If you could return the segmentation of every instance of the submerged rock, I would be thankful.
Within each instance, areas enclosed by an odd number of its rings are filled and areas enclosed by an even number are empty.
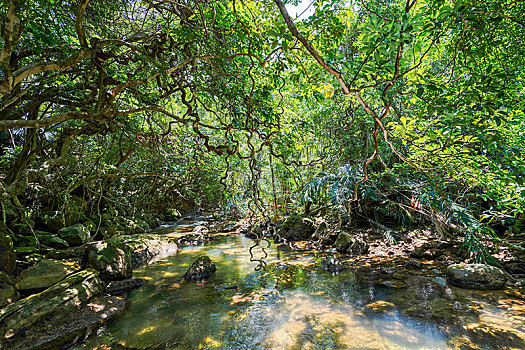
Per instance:
[[[63,228],[58,231],[59,236],[66,241],[71,245],[75,246],[77,245],[81,245],[87,242],[90,238],[90,231],[86,227],[81,224],[76,224],[69,227]]]
[[[321,264],[322,268],[332,273],[338,273],[344,269],[344,267],[340,261],[333,257],[331,257],[321,261]]]
[[[47,288],[59,282],[71,274],[80,270],[80,266],[76,263],[60,261],[51,259],[42,259],[36,264],[21,272],[16,279],[16,288],[19,290],[35,290]]]
[[[449,283],[460,288],[486,290],[500,289],[504,287],[506,282],[506,276],[502,270],[493,266],[482,264],[456,264],[454,265],[450,265],[447,269],[447,278]]]
[[[209,277],[216,271],[216,267],[213,261],[207,256],[202,256],[195,261],[187,271],[183,277],[190,280],[200,280],[205,279]]]
[[[114,281],[108,284],[105,293],[112,295],[121,295],[128,292],[133,289],[141,287],[145,281],[140,278],[135,278],[119,281]]]
[[[187,234],[178,239],[177,242],[179,246],[197,245],[201,245],[212,240],[214,236],[207,234]]]
[[[105,280],[120,280],[130,278],[132,275],[132,266],[131,255],[127,246],[121,245],[119,246],[113,242],[96,242],[88,247],[86,251],[86,256],[87,266],[100,272],[101,278]]]
[[[404,267],[407,269],[412,270],[420,270],[423,268],[424,264],[421,262],[414,259],[409,259],[404,263]]]
[[[334,246],[338,252],[343,253],[355,255],[359,255],[368,253],[369,246],[366,242],[361,239],[354,237],[348,233],[344,232],[341,232],[335,241]]]
[[[64,317],[86,305],[87,301],[93,296],[102,293],[105,287],[105,283],[98,277],[98,272],[91,270],[83,270],[72,275],[42,292],[20,300],[11,304],[0,310],[0,345],[3,345],[5,349],[13,349],[33,347],[38,346],[35,343],[27,344],[26,340],[28,336],[38,329],[42,329],[51,331],[56,325],[48,320]]]
[[[393,311],[396,307],[394,303],[389,302],[380,300],[380,301],[373,302],[368,304],[363,307],[363,311],[365,314],[376,315],[380,315],[389,312]]]
[[[288,241],[298,241],[305,240],[309,239],[316,230],[316,228],[313,220],[307,217],[298,215],[291,215],[285,219],[278,229],[274,236],[278,242],[284,239]]]

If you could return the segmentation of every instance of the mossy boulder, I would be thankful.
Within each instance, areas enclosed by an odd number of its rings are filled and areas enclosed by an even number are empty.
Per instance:
[[[43,259],[34,265],[23,271],[17,276],[15,285],[18,290],[38,290],[47,288],[61,281],[69,275],[80,270],[80,266],[76,263],[72,262],[68,262],[50,259]]]
[[[37,233],[38,241],[42,244],[48,247],[55,248],[68,248],[69,246],[68,242],[50,233],[45,232],[41,231],[37,231]]]
[[[90,298],[103,292],[106,285],[98,276],[98,272],[91,270],[83,270],[72,275],[42,292],[17,301],[0,310],[0,348],[5,349],[40,348],[43,343],[48,342],[48,334],[54,332],[60,335],[62,331],[58,332],[59,326],[55,321],[62,319],[67,325],[74,321],[78,322],[80,318],[77,312],[87,305]],[[40,337],[30,336],[41,329]],[[59,346],[51,347],[51,349],[64,348]],[[75,316],[71,319],[70,315]]]
[[[168,256],[176,254],[178,249],[177,242],[175,238],[160,235],[150,234],[133,234],[114,237],[107,240],[108,243],[113,243],[120,247],[121,246],[126,246],[129,250],[131,254],[132,267],[135,268]]]
[[[369,246],[366,242],[359,238],[355,237],[350,234],[346,232],[341,232],[335,241],[334,246],[338,252],[350,254],[355,255],[359,255],[368,253]]]
[[[3,271],[10,275],[12,274],[15,268],[16,264],[16,255],[13,249],[13,244],[11,238],[7,234],[0,232],[0,271]]]
[[[65,228],[60,229],[58,232],[59,237],[66,241],[73,246],[81,245],[87,242],[90,238],[90,231],[86,227],[81,224],[75,224],[75,225]]]
[[[54,231],[56,231],[60,229],[65,227],[65,219],[63,213],[59,211],[49,211],[43,213],[40,218],[43,224],[50,229]]]
[[[201,256],[195,261],[187,271],[184,276],[185,279],[192,280],[200,280],[208,278],[216,271],[216,267],[214,262],[207,256]]]
[[[130,278],[132,275],[132,263],[129,248],[122,244],[118,245],[113,242],[96,242],[88,247],[86,251],[86,256],[87,266],[100,272],[101,278],[105,280],[120,280]]]
[[[278,241],[284,240],[291,241],[296,241],[307,240],[313,235],[316,230],[315,222],[310,218],[305,216],[299,215],[291,215],[284,220],[280,225],[276,233],[274,238]]]
[[[502,270],[493,266],[482,264],[456,264],[448,266],[447,270],[447,279],[449,283],[457,287],[468,289],[491,290],[500,289],[504,287],[506,283],[506,276]]]
[[[83,341],[89,336],[96,333],[97,329],[123,314],[127,308],[129,304],[124,297],[110,296],[94,296],[86,303],[77,308],[73,308],[66,313],[59,313],[50,315],[43,324],[34,326],[25,332],[24,338],[18,338],[16,342],[10,342],[14,349],[33,349],[46,350],[69,349],[76,344]]]

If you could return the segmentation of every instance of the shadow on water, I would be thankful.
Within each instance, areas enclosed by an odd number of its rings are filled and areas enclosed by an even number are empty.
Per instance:
[[[362,313],[361,306],[370,300],[368,286],[358,284],[353,272],[349,269],[334,277],[321,269],[314,254],[293,252],[287,248],[272,246],[269,252],[267,271],[254,272],[256,263],[249,261],[248,249],[252,241],[243,236],[217,237],[210,245],[185,247],[176,255],[134,272],[134,276],[145,279],[147,283],[130,294],[131,306],[125,315],[100,331],[98,335],[79,348],[92,349],[103,344],[117,344],[134,349],[390,349],[448,349],[447,339],[437,328],[430,324],[413,321],[394,311],[387,314],[372,316]],[[206,283],[190,283],[181,278],[196,257],[206,254],[217,264],[217,271]]]

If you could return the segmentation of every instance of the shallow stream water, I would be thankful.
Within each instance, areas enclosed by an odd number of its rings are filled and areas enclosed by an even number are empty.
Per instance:
[[[451,335],[433,321],[408,317],[395,308],[388,313],[372,314],[364,312],[363,306],[371,301],[387,299],[391,289],[375,287],[358,281],[353,269],[347,269],[334,276],[320,267],[320,254],[294,251],[287,247],[273,245],[268,249],[267,270],[255,271],[256,262],[250,262],[249,248],[254,242],[242,235],[223,235],[204,245],[184,247],[174,256],[134,271],[134,275],[147,281],[142,287],[129,293],[130,307],[124,316],[102,329],[85,344],[76,349],[107,349],[110,343],[133,349],[454,349],[450,341]],[[206,283],[194,283],[183,280],[183,275],[191,264],[201,255],[207,255],[217,264],[217,271]],[[507,314],[498,309],[488,313],[490,317],[501,317],[512,328]],[[176,237],[191,229],[191,225],[181,227],[168,234]]]

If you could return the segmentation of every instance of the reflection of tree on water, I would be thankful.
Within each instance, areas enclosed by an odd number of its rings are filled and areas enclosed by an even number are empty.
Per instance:
[[[131,306],[126,315],[108,327],[100,337],[93,339],[90,344],[112,343],[116,342],[132,348],[217,348],[240,349],[276,348],[284,349],[323,348],[345,348],[365,345],[379,349],[415,348],[431,344],[431,348],[444,348],[445,341],[429,328],[421,327],[391,318],[370,320],[357,309],[368,297],[367,286],[359,285],[352,270],[345,270],[339,275],[333,276],[321,269],[313,255],[295,252],[286,247],[269,250],[268,265],[265,271],[254,271],[255,263],[250,263],[247,247],[251,242],[242,237],[216,239],[212,245],[185,248],[177,255],[135,272],[136,276],[147,280],[145,285],[131,294]],[[204,283],[190,283],[181,279],[187,269],[200,255],[207,255],[217,264],[217,273]],[[235,289],[223,288],[236,285]],[[414,333],[418,341],[413,341]]]

